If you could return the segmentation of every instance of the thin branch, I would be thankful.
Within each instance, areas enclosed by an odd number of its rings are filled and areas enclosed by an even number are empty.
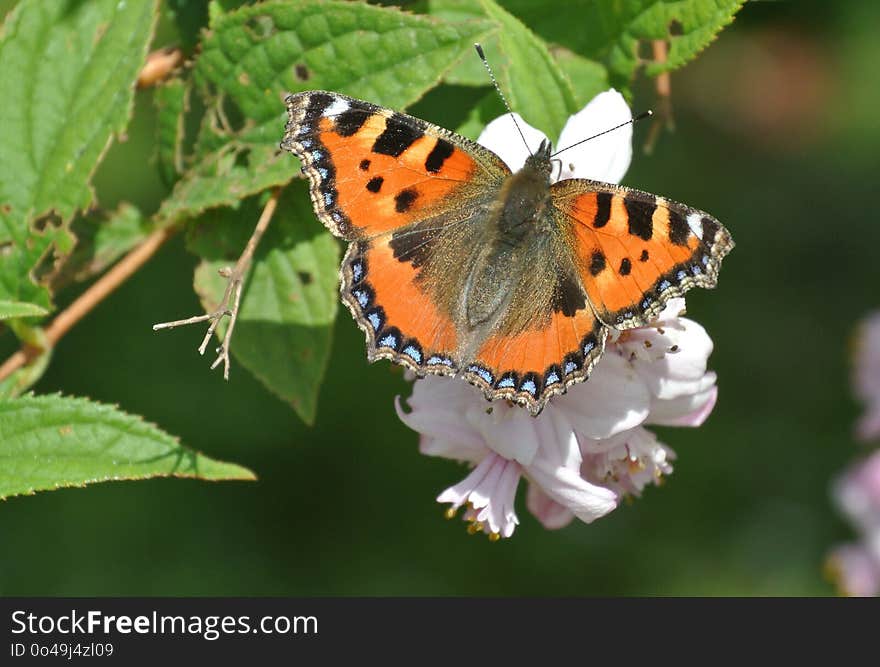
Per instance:
[[[122,283],[134,273],[176,232],[171,227],[155,231],[96,281],[78,298],[56,317],[43,333],[49,348],[53,347],[69,330]],[[0,382],[45,350],[26,345],[9,357],[0,367]]]
[[[203,356],[216,329],[223,317],[228,316],[230,320],[221,344],[216,351],[218,355],[210,369],[214,369],[223,361],[224,369],[224,379],[228,380],[230,363],[229,354],[233,333],[239,312],[242,292],[245,279],[252,262],[254,253],[276,210],[281,189],[275,188],[272,193],[263,210],[245,249],[233,268],[225,267],[218,271],[221,276],[227,279],[227,285],[218,307],[211,313],[153,325],[154,331],[174,328],[209,321],[210,325],[198,349],[199,353]]]
[[[647,155],[652,152],[662,130],[674,131],[675,127],[672,109],[671,96],[671,76],[669,71],[665,71],[655,76],[655,90],[657,95],[655,119],[652,125],[647,139],[644,145],[644,151]],[[668,58],[668,43],[663,40],[652,40],[652,49],[655,63],[665,63]]]

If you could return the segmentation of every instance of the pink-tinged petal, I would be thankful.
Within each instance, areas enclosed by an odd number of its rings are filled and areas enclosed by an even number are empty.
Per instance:
[[[646,485],[659,482],[662,477],[672,473],[671,461],[675,460],[675,453],[656,438],[655,434],[641,427],[638,427],[604,440],[598,441],[581,440],[580,444],[583,452],[582,476],[591,482],[606,486],[620,495],[639,496]]]
[[[583,178],[612,183],[619,183],[629,167],[632,156],[632,125],[630,124],[579,145],[561,153],[562,169],[558,180],[573,178]],[[630,119],[631,112],[622,95],[613,88],[598,95],[581,111],[570,117],[563,129],[556,150],[562,150],[601,132],[608,130]]]
[[[517,406],[512,406],[499,402],[493,403],[491,411],[487,412],[487,404],[481,395],[464,413],[465,419],[473,428],[481,434],[483,442],[490,448],[505,458],[527,465],[531,462],[540,444],[537,432],[537,423],[543,417],[534,418],[526,411]]]
[[[419,441],[419,452],[427,456],[441,457],[457,461],[475,463],[481,460],[489,451],[485,445],[474,446],[460,440],[442,438],[426,435],[421,435]]]
[[[856,431],[858,438],[863,441],[871,441],[880,438],[880,403],[869,405],[864,415],[857,421]]]
[[[655,400],[652,404],[651,412],[645,423],[668,426],[693,427],[701,426],[712,412],[717,400],[717,387],[713,383],[707,390],[693,394],[681,396],[675,399]]]
[[[841,510],[865,535],[869,541],[880,540],[880,449],[862,461],[850,467],[835,483],[833,489],[834,500]]]
[[[630,331],[617,346],[624,357],[631,359],[633,366],[646,383],[652,395],[661,399],[670,399],[685,395],[704,391],[715,382],[715,375],[706,373],[708,358],[713,348],[713,343],[702,326],[685,317]]]
[[[483,442],[480,433],[466,420],[461,419],[462,414],[472,405],[479,394],[475,389],[465,382],[430,376],[414,382],[412,394],[406,401],[411,411],[405,412],[398,396],[395,401],[395,408],[399,417],[406,425],[424,435],[430,436],[478,451],[482,450]]]
[[[618,503],[617,494],[607,488],[589,483],[581,477],[579,471],[552,465],[544,459],[536,458],[532,465],[527,468],[526,473],[531,482],[541,487],[549,498],[566,507],[578,518],[586,523],[590,523],[614,510]]]
[[[473,523],[478,530],[501,537],[510,537],[519,522],[514,509],[514,502],[517,488],[521,473],[521,466],[492,452],[483,459],[463,481],[443,491],[436,499],[441,503],[451,503],[453,512],[466,503],[469,507],[464,518]]]
[[[544,527],[551,530],[560,529],[570,524],[575,517],[569,509],[553,500],[542,491],[536,484],[529,483],[527,494],[527,508],[539,521]]]
[[[605,354],[595,368],[589,380],[570,387],[567,393],[554,397],[551,401],[554,407],[563,412],[574,429],[584,437],[595,439],[606,438],[639,425],[647,418],[650,410],[650,395],[644,382],[625,360],[614,354]]]
[[[587,482],[580,474],[581,461],[580,448],[576,435],[572,433],[564,442],[554,441],[554,447],[542,448],[531,464],[524,468],[524,474],[534,484],[540,487],[549,498],[565,507],[584,522],[589,523],[615,509],[618,501],[617,494],[607,488]]]
[[[516,113],[509,113],[495,119],[488,124],[478,138],[478,143],[491,150],[502,159],[513,172],[519,171],[524,165],[527,157],[537,151],[541,143],[547,139],[545,134],[527,123]],[[517,128],[517,124],[526,140],[525,145]]]
[[[839,590],[842,595],[853,597],[870,597],[880,595],[880,562],[867,550],[860,545],[852,544],[838,546],[830,555],[826,563],[826,571]]]
[[[880,402],[880,312],[875,312],[864,319],[860,325],[856,336],[855,347],[854,383],[856,395],[861,399],[867,402]]]

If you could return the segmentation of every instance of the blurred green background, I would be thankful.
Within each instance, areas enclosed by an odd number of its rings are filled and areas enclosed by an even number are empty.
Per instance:
[[[720,402],[702,429],[657,429],[679,457],[668,483],[590,526],[576,522],[562,531],[545,531],[519,503],[520,526],[513,539],[496,543],[466,534],[462,521],[446,521],[434,496],[466,474],[461,466],[419,455],[416,436],[394,416],[392,398],[409,390],[398,369],[365,361],[363,338],[346,311],[339,314],[334,347],[314,429],[307,426],[235,362],[228,384],[195,350],[204,332],[195,328],[154,335],[150,324],[200,311],[191,286],[195,260],[177,239],[63,339],[48,372],[34,390],[87,396],[144,416],[197,450],[248,466],[260,476],[257,483],[211,483],[183,480],[110,483],[10,499],[0,505],[0,595],[827,595],[835,591],[821,573],[826,550],[851,535],[829,504],[829,480],[859,451],[850,434],[858,409],[849,390],[849,343],[856,321],[876,304],[878,219],[875,211],[880,97],[875,74],[880,55],[877,2],[749,2],[736,20],[701,57],[671,77],[677,132],[662,135],[650,157],[639,150],[650,128],[636,128],[636,155],[624,183],[703,208],[725,222],[737,242],[714,292],[691,292],[688,313],[707,328],[717,347],[710,364],[719,374]],[[150,213],[166,193],[149,159],[154,129],[150,91],[140,93],[127,141],[114,146],[95,179],[104,206],[128,199]],[[414,114],[440,123],[464,114],[454,96],[437,91],[411,109]],[[650,81],[637,85],[636,110],[656,104]],[[157,37],[157,47],[176,39],[167,25]],[[8,333],[0,341],[3,356],[14,348]],[[76,296],[75,288],[59,296],[62,307]]]

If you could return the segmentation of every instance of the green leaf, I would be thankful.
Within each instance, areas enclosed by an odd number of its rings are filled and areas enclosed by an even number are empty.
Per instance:
[[[619,0],[615,2],[598,2],[594,0],[576,0],[566,3],[564,11],[548,11],[544,5],[527,0],[503,0],[503,5],[548,41],[565,46],[589,58],[605,64],[609,70],[611,83],[626,92],[641,61],[639,57],[639,41],[664,40],[670,42],[667,63],[648,63],[646,70],[649,75],[678,68],[693,58],[710,43],[721,29],[732,21],[735,14],[744,5],[744,0],[676,0],[660,2],[656,0]]]
[[[77,239],[77,244],[73,251],[50,277],[52,291],[58,291],[72,282],[81,282],[101,273],[125,254],[146,238],[150,234],[152,226],[138,208],[123,201],[116,210],[108,211],[101,209],[91,211],[74,219],[71,228]]]
[[[210,209],[225,206],[238,206],[241,200],[271,187],[282,185],[298,174],[297,163],[291,159],[289,154],[280,152],[276,146],[261,145],[235,141],[230,141],[214,152],[207,155],[178,181],[172,193],[163,203],[156,217],[160,226],[167,226],[189,218],[193,218]]]
[[[47,315],[48,311],[41,307],[35,304],[5,300],[0,300],[0,320],[12,318],[31,317],[39,317]]]
[[[284,92],[327,87],[399,109],[412,103],[437,83],[456,58],[488,28],[484,21],[457,27],[431,18],[357,3],[309,0],[297,3],[266,2],[227,13],[212,12],[211,26],[193,72],[209,107],[196,142],[194,167],[185,173],[158,213],[160,224],[166,225],[197,216],[211,208],[235,206],[244,198],[289,181],[298,174],[295,161],[277,149],[285,124]]]
[[[104,481],[140,479],[171,476],[218,480],[230,479],[255,480],[252,472],[237,465],[214,460],[183,446],[174,438],[152,425],[112,407],[80,398],[64,397],[59,395],[31,396],[0,402],[0,498]]]
[[[315,221],[305,183],[299,179],[284,190],[271,223],[257,250],[242,300],[242,304],[231,345],[233,356],[275,393],[290,403],[301,418],[309,424],[314,422],[318,394],[331,348],[333,325],[337,311],[339,250],[337,242]],[[207,312],[213,311],[218,305],[226,284],[217,272],[219,268],[230,265],[245,247],[249,233],[259,216],[261,205],[256,199],[250,199],[239,210],[223,209],[206,214],[192,229],[188,237],[188,247],[205,258],[195,272],[195,287]]]
[[[157,109],[157,127],[156,146],[157,162],[161,176],[167,185],[173,185],[184,171],[183,158],[184,120],[189,104],[189,79],[173,78],[156,88],[154,94],[154,103]]]
[[[428,17],[360,3],[317,0],[306,0],[298,3],[266,2],[223,15],[213,22],[194,72],[198,82],[213,86],[235,104],[249,125],[246,136],[252,141],[277,145],[284,122],[282,97],[284,92],[323,88],[340,92],[394,108],[406,108],[439,82],[443,74],[491,28],[485,21],[471,21],[461,24],[453,24]]]
[[[69,252],[74,243],[66,227],[75,212],[88,206],[93,198],[89,181],[114,134],[123,133],[131,112],[134,84],[145,58],[156,16],[156,2],[120,2],[116,0],[96,0],[88,2],[62,2],[58,0],[23,0],[7,16],[0,39],[0,98],[6,101],[0,108],[0,246],[11,246],[11,250],[0,255],[0,298],[32,302],[47,308],[49,293],[34,282],[32,274],[38,263]],[[42,224],[51,211],[49,222]]]
[[[511,108],[524,117],[528,122],[554,139],[558,136],[568,117],[579,109],[574,92],[565,74],[552,57],[543,41],[512,15],[503,9],[493,0],[482,0],[478,3],[455,0],[428,0],[427,9],[433,15],[449,19],[461,19],[470,16],[472,21],[481,16],[489,21],[491,28],[482,44],[485,53]],[[450,84],[485,86],[489,81],[485,68],[472,48],[445,79]],[[474,124],[466,124],[465,131],[473,134]]]
[[[608,90],[609,86],[608,73],[604,66],[566,49],[557,46],[553,51],[554,58],[559,66],[571,81],[574,92],[577,107],[582,108],[599,93]]]
[[[461,22],[473,20],[487,20],[487,15],[480,3],[472,0],[429,0],[419,4],[419,9],[435,17],[452,22]],[[483,86],[491,83],[484,65],[473,48],[460,58],[458,63],[444,76],[444,81],[453,85]],[[497,53],[499,49],[498,40],[498,28],[497,24],[481,38],[480,42],[484,49],[491,53]]]
[[[553,140],[558,137],[569,116],[579,109],[570,83],[549,52],[544,42],[517,19],[500,7],[492,0],[480,0],[485,12],[498,26],[498,53],[486,51],[503,91],[507,94],[509,105],[531,124],[542,131]]]

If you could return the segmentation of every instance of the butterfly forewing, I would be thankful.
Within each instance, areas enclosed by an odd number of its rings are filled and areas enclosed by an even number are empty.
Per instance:
[[[559,224],[567,230],[583,288],[602,322],[612,328],[625,329],[645,325],[657,315],[670,298],[681,295],[693,286],[710,288],[715,286],[721,261],[734,245],[726,229],[709,214],[651,194],[619,186],[580,179],[572,179],[553,184],[551,193]]]

